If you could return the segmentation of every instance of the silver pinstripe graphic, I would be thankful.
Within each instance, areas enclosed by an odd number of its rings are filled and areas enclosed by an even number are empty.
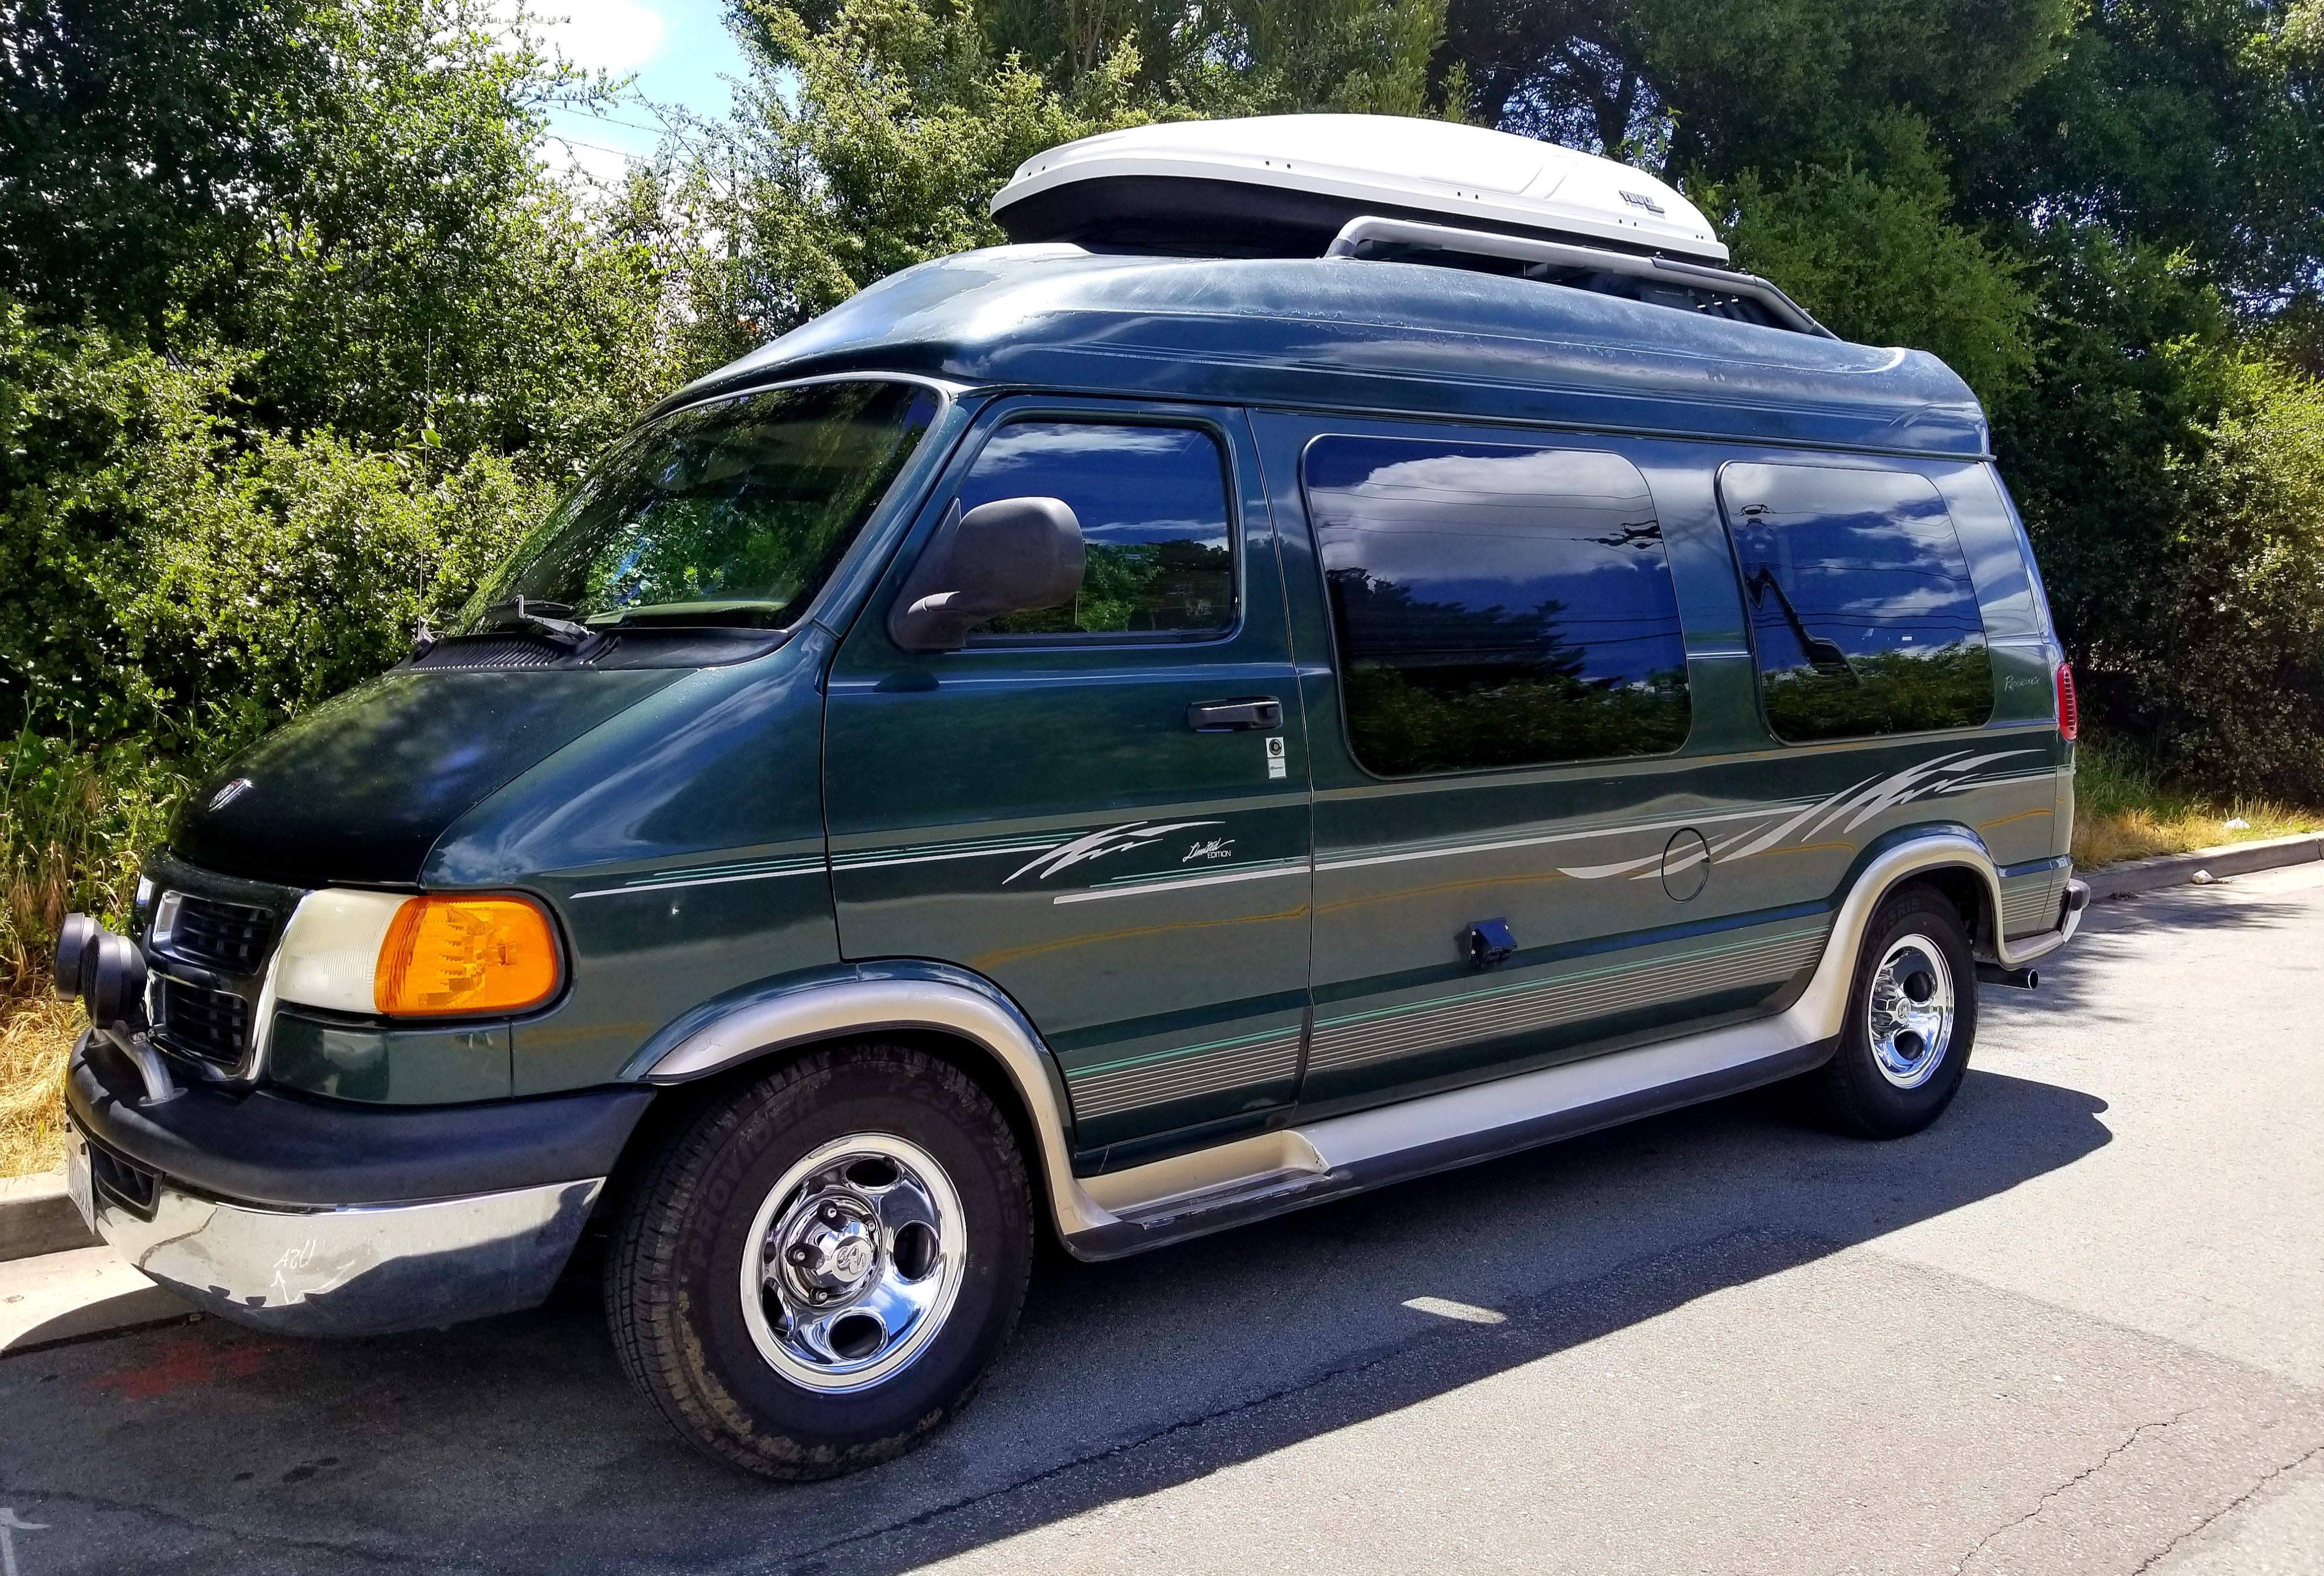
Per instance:
[[[1071,1101],[1077,1120],[1093,1120],[1133,1110],[1248,1085],[1291,1078],[1297,1067],[1302,1030],[1295,1027],[1269,1035],[1250,1038],[1188,1055],[1166,1053],[1157,1058],[1111,1070],[1066,1074]]]
[[[1059,894],[1051,899],[1054,905],[1065,905],[1139,895],[1158,890],[1174,891],[1308,873],[1311,868],[1306,859],[1262,862],[1211,874],[1182,878],[1175,876],[1133,878],[1118,883]]]
[[[1318,874],[1404,862],[1499,853],[1523,848],[1746,821],[1760,823],[1715,843],[1711,854],[1716,863],[1732,862],[1765,852],[1795,834],[1812,837],[1845,815],[1847,833],[1880,813],[1932,795],[1951,795],[2018,780],[2051,780],[2047,772],[2015,772],[1971,778],[1978,769],[2029,751],[2017,750],[1977,756],[1960,751],[1877,780],[1868,779],[1818,802],[1792,801],[1712,814],[1672,816],[1619,825],[1432,846],[1380,845],[1323,861],[1297,860],[1217,871],[1181,880],[1167,872],[1053,895],[1052,903],[1069,904],[1264,879],[1311,871]],[[653,872],[629,884],[575,893],[580,899],[810,874],[898,867],[1062,850],[1090,835],[1042,834],[860,850],[826,859],[816,856]],[[1659,874],[1661,853],[1656,852],[1609,863],[1560,868],[1561,874],[1584,880],[1625,874],[1642,880]]]
[[[574,900],[617,895],[823,874],[826,867],[823,856],[819,854],[783,859],[653,872],[621,886],[583,891],[573,894]]]
[[[1414,1003],[1317,1023],[1309,1061],[1309,1074],[1355,1068],[1475,1039],[1551,1028],[1724,988],[1775,981],[1812,963],[1821,954],[1826,929],[1817,926],[1721,950],[1687,954],[1611,967],[1447,1000]]]

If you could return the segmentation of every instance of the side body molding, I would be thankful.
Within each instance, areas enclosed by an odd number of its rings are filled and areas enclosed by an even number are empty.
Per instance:
[[[868,965],[836,978],[792,985],[688,1018],[641,1052],[630,1074],[650,1083],[683,1083],[784,1047],[883,1028],[927,1028],[956,1035],[982,1046],[1010,1075],[1038,1138],[1041,1167],[1060,1238],[1076,1258],[1106,1259],[1231,1227],[1347,1194],[1461,1166],[1762,1084],[1813,1068],[1829,1057],[1844,1027],[1850,985],[1863,936],[1882,898],[1901,881],[1934,870],[1968,870],[1978,876],[1992,914],[1999,914],[1999,879],[1987,849],[1966,832],[1929,831],[1878,851],[1857,874],[1808,983],[1787,1008],[1766,1018],[1268,1133],[1090,1178],[1074,1176],[1063,1081],[1035,1028],[998,990],[947,965]],[[2001,963],[2015,968],[2057,949],[2078,929],[2081,911],[2069,901],[2054,931],[1994,946]]]

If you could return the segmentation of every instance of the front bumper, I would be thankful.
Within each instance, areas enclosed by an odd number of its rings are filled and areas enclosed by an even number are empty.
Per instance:
[[[419,1203],[290,1212],[195,1196],[159,1181],[147,1219],[100,1192],[95,1196],[95,1230],[144,1274],[208,1312],[255,1327],[300,1334],[360,1335],[436,1326],[533,1307],[546,1297],[570,1256],[604,1184],[602,1178]]]
[[[145,1102],[133,1072],[107,1042],[84,1036],[67,1069],[69,1165],[91,1166],[88,1194],[95,1230],[143,1272],[207,1311],[259,1328],[308,1334],[371,1334],[435,1326],[521,1310],[542,1301],[568,1260],[626,1138],[652,1093],[632,1088],[473,1107],[366,1111],[261,1093],[240,1096],[198,1085],[157,1106]]]

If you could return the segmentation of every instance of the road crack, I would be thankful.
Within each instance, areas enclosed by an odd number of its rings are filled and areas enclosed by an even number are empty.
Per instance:
[[[2319,1444],[2291,1461],[2273,1466],[2239,1496],[2206,1516],[2150,1556],[2130,1572],[2130,1576],[2139,1576],[2220,1518],[2249,1503],[2274,1479],[2296,1470],[2324,1454],[2324,1444]]]
[[[2062,1495],[2098,1474],[2142,1440],[2146,1434],[2175,1425],[2192,1414],[2183,1410],[2169,1418],[2142,1423],[2099,1460],[2043,1494],[2035,1506],[2024,1515],[1983,1536],[1952,1568],[1961,1572],[1996,1540],[2039,1517]]]

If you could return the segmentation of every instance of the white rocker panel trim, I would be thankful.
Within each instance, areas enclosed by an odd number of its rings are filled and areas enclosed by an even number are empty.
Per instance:
[[[1881,899],[1903,880],[1938,868],[1969,868],[1984,883],[1992,913],[1999,914],[1999,879],[1984,847],[1967,836],[1949,834],[1918,837],[1884,852],[1864,870],[1842,904],[1810,983],[1788,1009],[1766,1018],[1242,1139],[1098,1176],[1074,1177],[1065,1115],[1050,1059],[1021,1017],[991,997],[956,983],[906,980],[851,981],[759,1003],[705,1028],[659,1058],[644,1076],[651,1083],[680,1083],[783,1046],[887,1028],[951,1031],[984,1046],[1008,1073],[1033,1122],[1056,1225],[1068,1249],[1086,1258],[1106,1258],[1201,1233],[1200,1209],[1172,1206],[1218,1196],[1273,1212],[1344,1192],[1322,1185],[1336,1175],[1428,1150],[1447,1156],[1424,1168],[1443,1169],[1530,1143],[1511,1136],[1561,1115],[1621,1106],[1656,1090],[1729,1074],[1746,1079],[1753,1064],[1775,1063],[1840,1035],[1862,937]],[[2080,925],[2076,911],[2055,931],[1994,947],[2003,965],[2016,968],[2064,945]],[[1151,1242],[1135,1242],[1141,1221],[1152,1223]],[[1248,1212],[1220,1220],[1218,1229],[1253,1218]]]

